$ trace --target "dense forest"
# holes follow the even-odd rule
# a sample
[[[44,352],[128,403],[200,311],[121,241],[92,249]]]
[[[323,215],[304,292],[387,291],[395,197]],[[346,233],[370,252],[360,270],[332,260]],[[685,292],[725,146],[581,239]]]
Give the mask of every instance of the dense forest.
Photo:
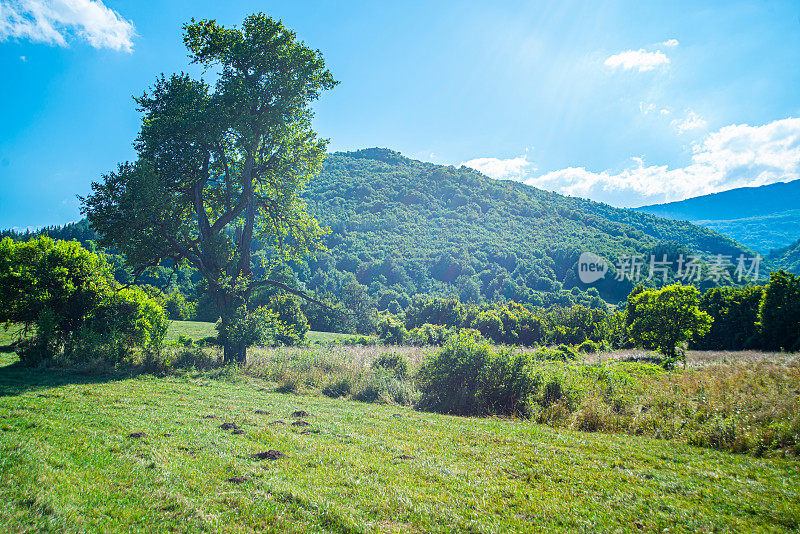
[[[770,255],[770,259],[776,264],[789,271],[796,272],[794,273],[800,272],[800,240],[799,240],[786,247],[773,251]]]

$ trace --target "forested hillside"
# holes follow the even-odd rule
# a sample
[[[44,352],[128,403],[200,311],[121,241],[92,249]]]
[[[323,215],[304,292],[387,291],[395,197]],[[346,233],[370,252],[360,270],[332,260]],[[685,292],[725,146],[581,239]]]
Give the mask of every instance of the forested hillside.
[[[492,180],[469,168],[447,167],[408,159],[391,150],[377,148],[329,155],[321,176],[310,184],[306,196],[313,212],[333,230],[327,240],[331,253],[319,255],[309,287],[334,292],[341,273],[352,273],[383,305],[394,299],[386,290],[410,296],[416,293],[457,293],[463,301],[511,299],[521,302],[549,304],[581,298],[574,265],[582,251],[593,251],[613,263],[622,254],[698,252],[736,256],[749,251],[729,238],[690,223],[674,221],[577,198],[566,197],[513,182]],[[595,284],[603,298],[613,302],[626,296],[632,285],[613,281],[613,274]],[[561,290],[576,288],[570,295]]]
[[[784,248],[773,251],[770,258],[775,264],[786,270],[800,274],[800,238],[798,241]]]

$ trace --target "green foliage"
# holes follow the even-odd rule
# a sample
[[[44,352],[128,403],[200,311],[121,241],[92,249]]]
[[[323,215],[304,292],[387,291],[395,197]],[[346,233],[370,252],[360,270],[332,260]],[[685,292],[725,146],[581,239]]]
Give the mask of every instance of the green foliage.
[[[760,286],[747,286],[743,288],[726,287],[710,289],[704,293],[700,300],[700,309],[708,314],[713,318],[713,322],[708,333],[693,342],[695,348],[710,350],[739,350],[761,346],[757,324],[760,304],[763,297],[764,288]]]
[[[524,415],[529,411],[528,399],[533,384],[528,373],[528,360],[526,356],[509,350],[496,351],[475,332],[462,331],[452,337],[445,346],[425,360],[417,375],[417,380],[421,394],[418,404],[419,409],[463,415],[497,414]]]
[[[387,344],[398,345],[404,344],[408,338],[409,334],[404,325],[394,317],[390,315],[383,315],[378,322],[377,329],[377,333],[378,339]]]
[[[404,380],[408,378],[409,372],[409,366],[405,357],[399,353],[383,353],[371,363],[371,367],[374,369],[381,369],[389,371],[399,380]]]
[[[769,257],[776,265],[785,270],[796,274],[800,273],[800,238],[797,241],[787,246],[771,252]],[[800,219],[800,210],[797,215]]]
[[[352,388],[350,377],[342,377],[334,380],[323,387],[321,391],[323,395],[333,398],[345,397],[351,394]]]
[[[602,345],[591,340],[587,340],[577,346],[577,351],[581,353],[590,354],[594,354],[600,352],[602,349]]]
[[[409,330],[422,326],[424,324],[433,324],[451,327],[461,327],[465,317],[465,310],[463,305],[456,298],[452,297],[445,298],[422,295],[415,298],[412,303],[405,311],[405,327]]]
[[[286,345],[296,345],[305,341],[309,326],[307,320],[300,307],[296,299],[286,294],[274,294],[267,307],[275,313],[279,322],[284,325],[276,335],[276,341],[281,344]]]
[[[775,350],[800,350],[800,277],[781,271],[771,273],[769,282],[765,288],[759,306],[758,321],[765,348]]]
[[[554,348],[546,347],[542,347],[538,349],[531,355],[534,360],[547,361],[574,361],[580,359],[577,351],[568,345],[561,344]],[[587,343],[594,343],[590,341]]]
[[[249,313],[244,307],[239,308],[229,322],[227,327],[223,327],[220,320],[216,325],[218,333],[217,342],[221,344],[231,344],[238,347],[246,348],[255,345],[276,345],[283,344],[287,339],[291,342],[297,341],[299,337],[292,325],[287,325],[280,320],[278,314],[267,306],[262,306]]]
[[[657,350],[665,356],[665,365],[671,366],[679,356],[678,350],[685,361],[685,354],[682,347],[686,344],[705,335],[709,330],[713,321],[712,317],[699,309],[700,295],[695,287],[675,284],[659,290],[643,290],[633,293],[629,297],[626,311],[631,337],[636,343],[645,348]]]
[[[189,320],[195,316],[195,306],[192,302],[188,301],[182,293],[177,291],[174,291],[164,296],[162,304],[170,320]]]
[[[41,237],[25,242],[15,242],[8,238],[0,239],[0,322],[21,323],[27,326],[34,323],[46,307],[57,317],[56,336],[63,341],[81,327],[86,319],[99,307],[115,287],[108,266],[100,256],[89,252],[76,242],[55,241],[46,237]]]
[[[37,363],[63,353],[69,357],[105,356],[119,361],[130,348],[138,346],[157,351],[161,349],[168,324],[165,312],[159,303],[140,288],[132,287],[119,289],[113,279],[108,265],[100,255],[87,251],[77,242],[54,241],[46,237],[40,237],[26,242],[15,242],[6,237],[0,242],[0,322],[24,324],[25,330],[35,326],[36,334],[33,339],[27,340],[20,349],[21,358],[27,363]]]
[[[418,346],[433,345],[439,346],[443,345],[446,341],[455,331],[455,329],[440,325],[435,325],[426,323],[419,327],[412,329],[408,334],[408,339],[410,343]]]
[[[690,252],[736,255],[750,251],[717,233],[683,222],[666,220],[581,199],[565,197],[512,182],[491,180],[471,169],[447,167],[412,160],[388,149],[368,149],[329,155],[320,174],[304,194],[322,222],[333,229],[325,241],[329,251],[308,262],[310,270],[296,269],[302,282],[315,292],[338,296],[347,276],[352,275],[366,288],[379,310],[388,310],[395,300],[402,307],[403,296],[420,299],[446,301],[452,295],[471,305],[509,301],[540,307],[583,305],[588,308],[605,308],[602,297],[613,303],[624,299],[632,285],[614,281],[614,269],[592,289],[580,284],[574,273],[580,251],[591,250],[613,261],[623,254],[648,254],[660,244],[674,243]],[[407,330],[426,323],[455,325],[456,319],[442,321],[413,303],[410,315],[406,307]]]
[[[83,209],[104,246],[117,248],[138,275],[167,261],[176,266],[189,264],[200,273],[221,317],[221,330],[233,329],[223,337],[226,361],[245,361],[247,341],[255,338],[246,311],[251,293],[260,287],[277,284],[265,276],[258,280],[254,266],[300,259],[317,248],[325,231],[309,213],[300,192],[319,171],[328,142],[318,138],[312,128],[311,103],[336,84],[319,53],[303,44],[289,28],[262,13],[247,17],[240,28],[226,28],[211,20],[194,21],[184,26],[184,41],[192,61],[208,69],[219,69],[214,88],[185,74],[159,77],[150,91],[135,99],[143,116],[141,129],[135,143],[137,161],[123,164],[92,185],[92,194],[82,199]]]

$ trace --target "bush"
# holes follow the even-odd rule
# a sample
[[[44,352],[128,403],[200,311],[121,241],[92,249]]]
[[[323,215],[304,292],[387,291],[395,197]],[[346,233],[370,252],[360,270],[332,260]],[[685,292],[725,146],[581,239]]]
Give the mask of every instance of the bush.
[[[590,340],[586,340],[577,347],[577,351],[581,353],[590,354],[594,354],[601,351],[602,347],[601,344],[595,342]]]
[[[286,327],[278,329],[275,333],[275,339],[278,344],[285,345],[297,345],[303,342],[309,329],[307,318],[302,312],[296,299],[288,295],[282,294],[275,294],[271,298],[267,307],[275,313],[280,324]]]
[[[533,360],[548,361],[560,361],[564,362],[569,361],[574,361],[580,359],[578,354],[572,347],[562,344],[555,348],[542,347],[536,350],[531,356]]]
[[[175,291],[164,296],[162,304],[170,320],[187,320],[195,315],[195,305],[186,299],[182,293]]]
[[[276,312],[267,306],[262,306],[251,312],[243,307],[238,309],[228,325],[227,332],[223,332],[222,321],[217,321],[216,328],[219,333],[215,342],[222,345],[228,337],[233,343],[249,347],[255,345],[278,345],[289,339],[295,345],[299,335],[294,331],[294,326],[287,325],[280,320]]]
[[[431,345],[435,345],[440,346],[444,344],[453,331],[445,326],[426,323],[419,327],[412,329],[408,334],[408,338],[411,343],[418,346]]]
[[[382,369],[390,372],[399,380],[404,380],[408,378],[408,363],[402,354],[392,353],[382,353],[377,359],[372,362],[371,367],[374,369]]]
[[[379,340],[387,344],[394,345],[401,345],[405,343],[408,337],[408,332],[403,324],[393,316],[385,315],[380,318],[377,327]]]
[[[26,327],[35,326],[36,336],[21,346],[20,355],[22,362],[35,364],[61,354],[66,358],[87,360],[105,358],[117,363],[136,346],[153,351],[161,351],[168,323],[162,306],[142,289],[134,287],[120,288],[113,278],[109,266],[101,256],[83,249],[79,243],[58,241],[43,237],[17,244],[7,238],[0,241],[0,322],[22,323]]]
[[[506,350],[495,352],[489,343],[474,332],[463,331],[451,338],[446,345],[424,362],[417,376],[421,396],[418,403],[420,409],[464,415],[496,414],[523,415],[529,413],[529,396],[533,388],[533,383],[529,374],[529,361],[525,355]]]
[[[178,339],[177,341],[179,345],[186,347],[191,347],[195,342],[192,338],[183,334],[181,334]]]
[[[404,405],[412,404],[416,396],[415,392],[409,381],[398,379],[394,372],[384,368],[378,367],[368,374],[364,376],[355,389],[353,395],[353,399],[360,402],[369,402],[394,403]]]
[[[351,392],[352,386],[350,379],[346,377],[339,378],[331,382],[322,388],[323,395],[333,398],[336,398],[348,396]]]

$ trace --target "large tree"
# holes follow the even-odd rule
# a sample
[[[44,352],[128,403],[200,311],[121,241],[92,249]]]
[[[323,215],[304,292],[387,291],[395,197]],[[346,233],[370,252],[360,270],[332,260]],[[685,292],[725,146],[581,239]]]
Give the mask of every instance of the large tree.
[[[225,332],[234,332],[233,323],[247,316],[249,296],[256,288],[267,285],[282,287],[281,282],[254,276],[252,251],[256,245],[269,247],[279,261],[299,257],[315,249],[324,230],[309,213],[299,194],[304,184],[319,172],[327,144],[312,131],[310,105],[324,91],[337,85],[319,52],[309,48],[280,22],[260,13],[247,17],[240,28],[226,28],[211,20],[192,21],[184,27],[184,40],[192,62],[214,71],[217,80],[213,87],[186,74],[161,75],[151,90],[136,100],[143,116],[141,130],[134,145],[139,157],[134,163],[124,163],[92,186],[92,194],[82,199],[84,213],[101,237],[101,243],[119,249],[137,275],[163,262],[192,264],[202,275],[221,316],[225,361],[242,361],[246,358],[246,344]]]

